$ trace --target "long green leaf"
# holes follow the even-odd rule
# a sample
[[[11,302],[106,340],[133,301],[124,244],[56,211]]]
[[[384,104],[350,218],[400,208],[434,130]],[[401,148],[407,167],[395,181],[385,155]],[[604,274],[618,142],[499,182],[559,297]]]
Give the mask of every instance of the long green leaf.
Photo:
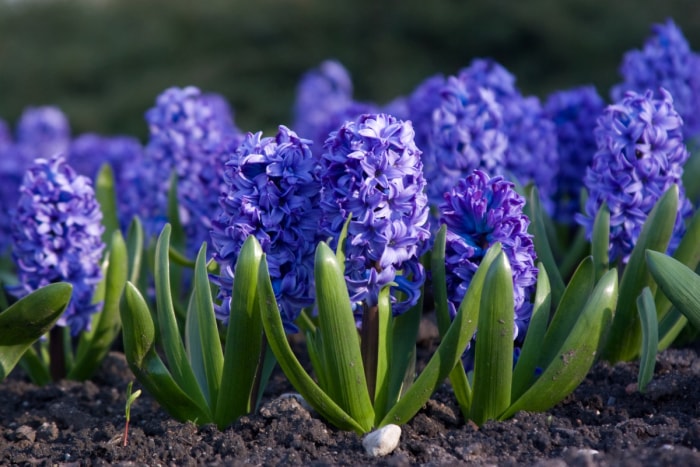
[[[579,313],[583,310],[594,288],[594,268],[592,258],[589,256],[582,261],[568,285],[560,303],[541,343],[541,353],[539,365],[545,369],[556,356],[556,353],[570,334],[579,319]]]
[[[548,238],[546,227],[543,218],[544,214],[541,206],[539,194],[536,186],[530,186],[528,192],[526,208],[530,218],[530,225],[529,229],[533,236],[534,245],[538,257],[546,269],[551,282],[552,298],[556,305],[564,292],[565,284],[555,260]]]
[[[212,422],[212,416],[205,404],[199,403],[178,385],[158,355],[155,349],[155,328],[149,311],[145,301],[136,287],[128,281],[124,293],[124,305],[121,309],[125,354],[130,368],[141,384],[171,416],[181,421],[192,421],[200,425]]]
[[[255,385],[262,345],[263,328],[258,309],[258,277],[261,259],[263,254],[260,245],[252,234],[246,240],[240,252],[235,266],[229,319],[227,329],[222,381],[216,413],[217,423],[220,427],[227,426],[241,416],[251,412],[255,408],[256,396],[251,391]]]
[[[641,326],[636,306],[636,299],[644,287],[649,285],[653,290],[645,260],[645,250],[651,250],[665,252],[669,243],[677,214],[678,198],[678,185],[673,185],[659,200],[652,210],[644,225],[626,266],[620,282],[620,295],[619,306],[611,326],[603,357],[611,362],[632,360],[638,356],[641,346]]]
[[[436,236],[431,254],[432,289],[435,305],[438,328],[441,338],[443,338],[450,326],[451,320],[449,313],[446,283],[445,261],[446,227],[443,223]],[[449,374],[449,378],[457,401],[464,416],[468,416],[470,410],[472,399],[472,391],[461,360],[460,360]]]
[[[426,366],[413,384],[406,392],[399,402],[389,411],[379,425],[396,424],[400,425],[410,420],[421,408],[460,361],[461,357],[472,337],[476,328],[479,308],[486,272],[502,249],[499,242],[490,247],[473,277],[467,292],[459,308],[456,316],[438,347]]]
[[[98,368],[110,350],[121,329],[121,323],[119,310],[121,297],[127,280],[127,273],[128,269],[126,245],[120,231],[116,230],[112,232],[111,249],[108,254],[109,264],[105,278],[105,296],[102,310],[93,322],[93,329],[89,336],[80,341],[76,355],[76,360],[68,374],[68,379],[79,380],[85,380],[91,377]]]
[[[674,313],[670,313],[671,309],[671,303],[662,291],[657,290],[655,297],[655,305],[659,322],[659,351],[664,350],[670,346],[683,329],[687,322],[687,318],[678,312]],[[695,270],[700,262],[700,223],[700,210],[697,210],[687,225],[686,231],[672,257],[676,259],[691,269]]]
[[[392,355],[393,337],[393,322],[391,305],[390,300],[390,288],[387,286],[380,291],[377,308],[378,312],[378,336],[376,360],[375,387],[375,391],[373,395],[375,417],[373,424],[379,423],[385,414],[389,403],[389,377],[393,354]]]
[[[128,280],[134,284],[138,284],[140,279],[141,271],[143,266],[144,244],[144,233],[142,225],[138,217],[134,217],[130,224],[127,232],[126,245],[128,257],[128,263],[129,267]]]
[[[640,392],[644,392],[647,385],[653,376],[657,352],[658,352],[658,328],[657,315],[653,297],[649,288],[645,287],[637,300],[637,306],[640,316],[642,331],[642,347],[640,357],[640,364],[638,378],[638,388]]]
[[[364,372],[359,339],[343,272],[333,252],[324,242],[320,242],[316,250],[314,272],[319,325],[323,339],[323,346],[329,385],[329,394],[365,431],[369,431],[374,423],[374,413]]]
[[[120,229],[116,199],[115,185],[113,171],[109,164],[105,163],[101,167],[97,175],[95,183],[95,196],[100,206],[102,214],[102,224],[104,228],[102,239],[106,246],[106,251],[110,251],[114,232]]]
[[[609,256],[610,234],[610,213],[605,201],[601,206],[596,216],[593,227],[593,231],[591,241],[591,256],[592,254],[595,273],[595,280],[598,281],[609,269]]]
[[[49,331],[60,317],[71,299],[72,287],[69,283],[54,283],[41,288],[20,299],[0,314],[0,382],[8,375],[28,348],[38,339]]]
[[[649,250],[646,254],[649,269],[654,279],[664,293],[678,310],[685,315],[694,327],[700,329],[700,277],[692,270],[675,259],[661,253]]]
[[[513,353],[514,307],[512,270],[505,254],[501,252],[488,270],[484,283],[478,319],[478,331],[476,341],[474,372],[474,392],[470,417],[477,425],[482,425],[485,421],[497,418],[510,404],[513,368]]]
[[[178,385],[197,402],[203,405],[207,405],[205,396],[200,387],[188,359],[180,334],[175,314],[171,293],[169,255],[169,249],[171,229],[170,224],[166,224],[163,229],[156,245],[155,273],[157,316],[163,350],[167,359],[170,371]]]
[[[515,400],[523,394],[535,379],[538,361],[549,321],[549,312],[551,308],[551,290],[547,274],[541,263],[538,263],[538,278],[532,314],[523,345],[513,373],[513,382],[511,394],[511,400]]]
[[[552,360],[532,386],[499,417],[501,420],[509,418],[521,410],[539,412],[547,410],[562,400],[578,386],[588,373],[595,360],[600,341],[610,322],[616,306],[618,295],[617,270],[610,270],[598,282],[583,310],[570,334],[563,344],[556,352],[556,358]]]
[[[334,402],[311,378],[301,365],[292,350],[286,336],[270,279],[265,255],[263,255],[260,264],[258,279],[259,308],[268,343],[285,375],[293,386],[314,409],[327,421],[340,429],[354,431],[359,434],[365,433],[367,430],[363,427]]]
[[[201,359],[196,364],[202,366],[201,371],[204,375],[206,383],[203,390],[213,414],[217,411],[216,404],[219,398],[219,392],[223,369],[223,362],[224,358],[217,327],[211,290],[206,267],[206,243],[203,243],[197,256],[195,268],[193,303],[194,307],[189,311],[194,313],[193,317],[188,313],[187,320],[188,328],[188,345],[192,348],[198,348]],[[193,368],[195,375],[199,372]],[[192,366],[195,366],[195,362],[191,361]]]

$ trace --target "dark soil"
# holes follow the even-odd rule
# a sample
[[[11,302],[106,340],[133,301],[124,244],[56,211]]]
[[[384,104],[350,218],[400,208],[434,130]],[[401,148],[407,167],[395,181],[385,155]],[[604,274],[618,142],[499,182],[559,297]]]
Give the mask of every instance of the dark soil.
[[[654,379],[644,394],[636,392],[637,363],[597,364],[582,385],[567,399],[546,413],[519,413],[507,422],[490,422],[479,428],[463,420],[448,385],[443,385],[412,421],[404,426],[398,449],[384,458],[371,458],[364,452],[361,436],[332,428],[292,398],[279,396],[292,390],[281,374],[275,374],[259,411],[240,419],[234,426],[220,433],[214,426],[201,427],[172,420],[146,393],[133,404],[128,446],[123,447],[125,389],[132,376],[122,354],[112,352],[94,380],[83,383],[64,381],[44,387],[33,386],[18,371],[0,385],[0,465],[267,465],[294,464],[319,465],[409,465],[666,466],[700,465],[700,368],[697,349],[673,349],[659,354]]]

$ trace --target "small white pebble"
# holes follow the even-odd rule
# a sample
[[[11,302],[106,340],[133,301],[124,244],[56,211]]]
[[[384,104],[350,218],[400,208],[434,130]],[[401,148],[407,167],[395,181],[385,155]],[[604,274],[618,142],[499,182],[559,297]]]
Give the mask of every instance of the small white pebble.
[[[399,443],[401,432],[401,428],[397,425],[389,424],[366,435],[362,442],[364,448],[368,455],[375,457],[379,457],[387,455],[395,450]]]

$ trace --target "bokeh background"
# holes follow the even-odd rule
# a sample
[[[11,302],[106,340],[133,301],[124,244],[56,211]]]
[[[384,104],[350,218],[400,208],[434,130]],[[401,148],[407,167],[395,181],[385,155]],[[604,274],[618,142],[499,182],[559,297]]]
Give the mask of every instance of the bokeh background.
[[[619,80],[618,71],[625,50],[641,47],[653,24],[673,17],[695,50],[700,49],[700,4],[693,0],[542,0],[520,1],[492,0],[384,0],[267,0],[245,1],[217,0],[196,1],[180,0],[0,0],[0,117],[13,125],[25,106],[55,104],[68,115],[74,135],[88,131],[110,134],[126,133],[145,139],[147,131],[143,116],[160,92],[171,86],[197,85],[203,90],[223,94],[235,109],[237,126],[246,131],[271,130],[281,123],[290,124],[295,88],[302,73],[330,57],[342,61],[353,77],[356,100],[384,103],[409,92],[426,77],[436,73],[453,74],[477,57],[493,57],[512,72],[522,93],[545,97],[551,91],[588,83],[596,85],[601,95],[607,98],[610,86]]]

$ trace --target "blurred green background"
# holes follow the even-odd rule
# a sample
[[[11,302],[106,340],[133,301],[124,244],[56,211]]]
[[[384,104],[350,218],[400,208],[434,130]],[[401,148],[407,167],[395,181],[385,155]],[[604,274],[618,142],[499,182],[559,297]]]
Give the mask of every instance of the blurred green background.
[[[74,134],[91,130],[105,134],[126,133],[145,138],[147,129],[142,116],[162,90],[170,86],[198,85],[202,90],[222,93],[233,105],[238,126],[245,131],[269,130],[281,123],[290,124],[295,88],[302,73],[327,58],[338,58],[354,77],[355,99],[383,103],[410,91],[426,77],[437,72],[452,74],[476,57],[493,57],[515,74],[522,92],[543,97],[554,90],[592,82],[607,99],[609,87],[619,79],[617,71],[626,50],[641,47],[653,23],[672,17],[683,30],[694,50],[700,48],[700,8],[692,0],[544,0],[522,1],[488,0],[454,1],[394,0],[390,1],[270,0],[244,1],[127,0],[60,1],[56,0],[0,0],[0,117],[14,125],[24,106],[51,104],[59,106],[68,114]]]

